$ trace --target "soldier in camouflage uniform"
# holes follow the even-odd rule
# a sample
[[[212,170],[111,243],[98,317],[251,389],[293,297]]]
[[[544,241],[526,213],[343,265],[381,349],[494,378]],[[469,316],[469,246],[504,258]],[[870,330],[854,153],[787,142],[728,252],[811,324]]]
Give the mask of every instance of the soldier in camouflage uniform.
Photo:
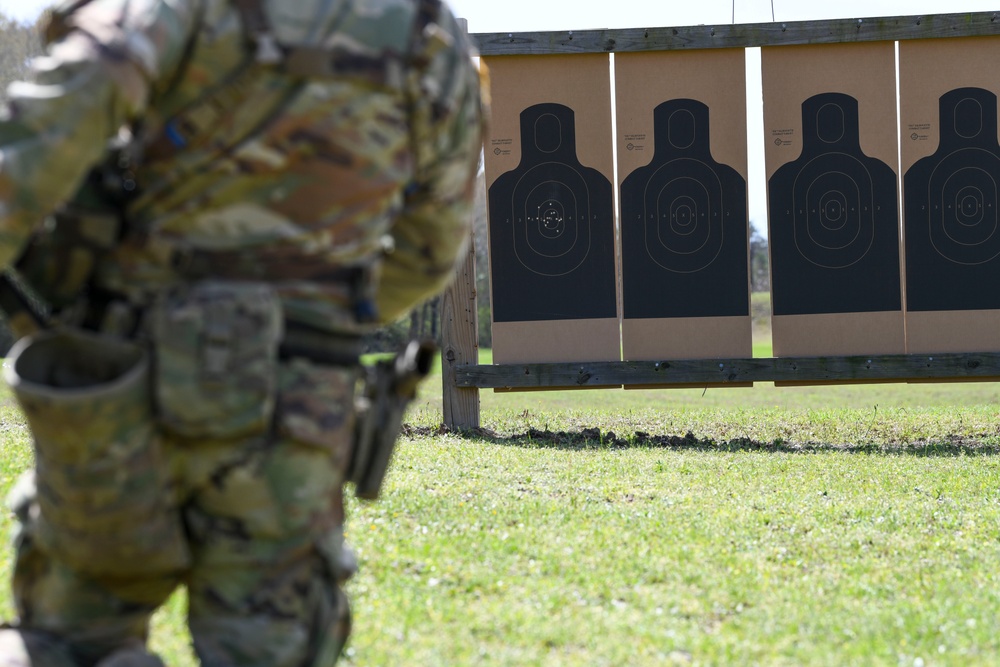
[[[190,629],[201,664],[281,667],[335,663],[349,632],[349,611],[340,587],[354,567],[343,541],[343,486],[351,455],[359,334],[378,321],[390,321],[444,285],[465,242],[482,131],[479,80],[463,30],[437,0],[69,0],[53,14],[46,54],[34,63],[32,82],[13,84],[0,126],[0,265],[12,266],[54,307],[53,328],[18,342],[6,372],[35,436],[36,471],[18,483],[11,500],[20,523],[12,584],[19,620],[0,632],[0,665],[158,665],[145,649],[150,617],[179,584],[188,587]]]

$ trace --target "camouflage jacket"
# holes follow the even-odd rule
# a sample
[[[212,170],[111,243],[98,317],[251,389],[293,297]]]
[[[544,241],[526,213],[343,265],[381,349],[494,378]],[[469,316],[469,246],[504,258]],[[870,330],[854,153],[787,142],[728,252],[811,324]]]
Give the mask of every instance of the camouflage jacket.
[[[370,267],[377,283],[377,306],[382,320],[392,319],[445,284],[468,234],[473,184],[481,147],[482,119],[479,80],[466,38],[449,10],[434,0],[261,0],[275,43],[339,54],[330,76],[305,78],[259,63],[235,0],[89,0],[65,11],[49,35],[46,55],[34,61],[32,80],[11,85],[7,110],[0,122],[0,264],[9,264],[32,232],[58,204],[77,198],[89,168],[103,160],[113,138],[138,137],[142,150],[138,195],[127,203],[128,234],[97,266],[96,285],[141,300],[175,282],[191,279],[184,260],[197,255],[200,277],[268,280],[278,288],[288,317],[328,329],[352,325],[350,287],[343,279],[345,267]]]

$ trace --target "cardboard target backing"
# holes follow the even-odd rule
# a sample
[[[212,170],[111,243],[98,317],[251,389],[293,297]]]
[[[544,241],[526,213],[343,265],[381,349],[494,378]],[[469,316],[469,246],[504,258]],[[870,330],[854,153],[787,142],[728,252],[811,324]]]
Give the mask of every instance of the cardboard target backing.
[[[762,48],[766,172],[768,183],[769,238],[772,296],[772,337],[775,356],[808,356],[901,353],[905,351],[904,322],[902,308],[898,198],[895,57],[893,42]]]
[[[900,42],[900,99],[906,275],[907,349],[910,353],[1000,351],[1000,214],[1000,151],[997,94],[1000,89],[996,76],[1000,63],[1000,45],[995,38],[967,38]]]
[[[492,120],[485,151],[492,306],[493,358],[496,363],[511,363],[619,360],[620,354],[614,216],[610,65],[607,54],[562,56],[516,56],[484,58],[491,76]]]
[[[626,360],[738,357],[752,357],[752,334],[749,307],[745,50],[713,50],[615,54],[618,162],[620,181],[623,301],[623,353]]]

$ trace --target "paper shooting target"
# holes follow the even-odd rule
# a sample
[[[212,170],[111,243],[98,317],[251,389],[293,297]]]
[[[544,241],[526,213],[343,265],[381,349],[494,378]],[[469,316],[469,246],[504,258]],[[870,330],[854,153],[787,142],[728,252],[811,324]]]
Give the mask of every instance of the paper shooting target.
[[[709,107],[693,99],[675,99],[658,105],[654,110],[654,155],[651,163],[632,172],[621,185],[624,302],[625,318],[707,317],[748,315],[747,282],[747,188],[745,179],[733,168],[716,162],[711,156],[709,140]]]
[[[597,170],[583,166],[577,159],[574,113],[569,107],[551,102],[531,106],[520,113],[521,160],[517,168],[498,177],[488,190],[494,322],[603,318],[616,318],[613,192],[610,181]]]
[[[810,97],[802,103],[802,153],[796,160],[780,167],[768,182],[773,309],[775,315],[890,311],[901,310],[897,191],[897,178],[892,168],[879,160],[865,155],[860,148],[858,100],[846,94],[830,92]]]
[[[940,139],[937,152],[914,163],[904,176],[905,245],[907,256],[907,306],[910,311],[1000,309],[1000,258],[1000,185],[1000,147],[997,136],[997,98],[994,93],[978,88],[959,88],[940,96]]]

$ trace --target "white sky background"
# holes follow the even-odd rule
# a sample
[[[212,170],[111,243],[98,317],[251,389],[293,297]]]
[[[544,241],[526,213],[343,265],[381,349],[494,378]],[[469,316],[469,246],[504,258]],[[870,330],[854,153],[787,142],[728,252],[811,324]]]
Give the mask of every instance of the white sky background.
[[[13,18],[20,21],[34,21],[38,16],[42,10],[52,4],[51,0],[0,0],[0,10],[9,17]]]
[[[449,0],[456,15],[469,21],[469,32],[516,32],[576,30],[603,28],[667,27],[706,24],[752,23],[772,21],[789,21],[953,13],[1000,10],[1000,0],[671,0]],[[750,218],[760,232],[766,234],[766,190],[763,167],[763,120],[761,98],[759,49],[749,49],[747,61],[748,108],[749,208]],[[52,0],[0,0],[0,11],[18,20],[33,21]]]

